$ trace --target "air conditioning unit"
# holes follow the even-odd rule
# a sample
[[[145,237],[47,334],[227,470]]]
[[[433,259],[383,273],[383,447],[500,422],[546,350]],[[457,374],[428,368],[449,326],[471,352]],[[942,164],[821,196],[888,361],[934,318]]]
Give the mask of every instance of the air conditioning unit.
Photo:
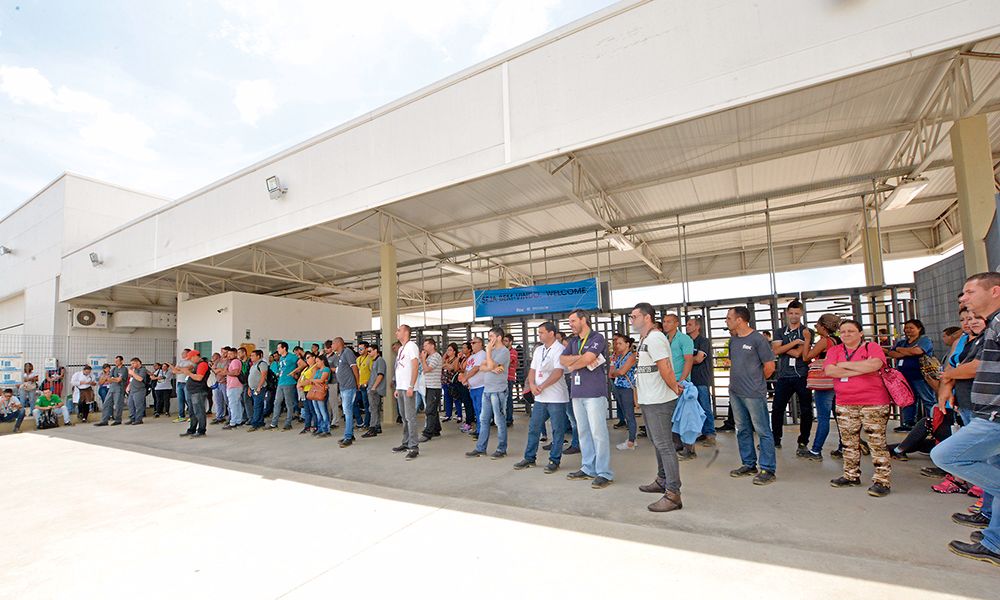
[[[95,328],[106,329],[108,326],[108,311],[94,308],[74,308],[72,311],[72,327],[77,328]]]

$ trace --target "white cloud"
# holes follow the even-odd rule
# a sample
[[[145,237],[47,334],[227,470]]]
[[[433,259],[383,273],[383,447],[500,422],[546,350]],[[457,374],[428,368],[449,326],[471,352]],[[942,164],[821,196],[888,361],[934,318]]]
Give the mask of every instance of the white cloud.
[[[89,146],[112,151],[121,155],[150,161],[157,156],[147,145],[155,135],[155,131],[132,114],[114,110],[110,102],[86,92],[63,86],[55,89],[49,80],[37,69],[4,65],[0,65],[0,91],[6,94],[14,103],[39,107],[72,116],[71,125],[76,127],[81,140]]]
[[[274,88],[270,81],[265,79],[240,81],[236,86],[234,102],[242,121],[254,126],[260,118],[273,112],[277,107]]]

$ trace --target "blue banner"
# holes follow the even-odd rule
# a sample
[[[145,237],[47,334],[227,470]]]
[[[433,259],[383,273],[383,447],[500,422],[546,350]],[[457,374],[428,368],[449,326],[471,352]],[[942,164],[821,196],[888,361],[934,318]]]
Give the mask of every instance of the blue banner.
[[[599,308],[599,287],[596,277],[574,282],[505,289],[475,290],[475,317],[498,317],[570,312],[575,309],[593,310]]]

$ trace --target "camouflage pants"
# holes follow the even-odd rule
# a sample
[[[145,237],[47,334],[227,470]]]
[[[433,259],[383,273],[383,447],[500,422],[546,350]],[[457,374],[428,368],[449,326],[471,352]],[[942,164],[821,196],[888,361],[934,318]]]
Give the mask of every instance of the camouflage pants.
[[[886,444],[886,430],[890,409],[889,405],[837,405],[836,410],[837,421],[841,432],[843,447],[843,470],[845,478],[856,480],[861,479],[860,460],[860,435],[863,430],[866,435],[871,452],[874,468],[873,482],[890,487],[891,463]]]

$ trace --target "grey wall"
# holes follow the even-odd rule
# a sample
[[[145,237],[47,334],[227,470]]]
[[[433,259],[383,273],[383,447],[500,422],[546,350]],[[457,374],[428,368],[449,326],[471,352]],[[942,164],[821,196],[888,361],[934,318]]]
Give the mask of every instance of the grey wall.
[[[941,357],[946,353],[940,334],[945,327],[958,325],[958,305],[957,298],[966,277],[963,252],[960,252],[914,273],[916,292],[917,315],[924,324],[928,335],[934,343],[935,354]]]

